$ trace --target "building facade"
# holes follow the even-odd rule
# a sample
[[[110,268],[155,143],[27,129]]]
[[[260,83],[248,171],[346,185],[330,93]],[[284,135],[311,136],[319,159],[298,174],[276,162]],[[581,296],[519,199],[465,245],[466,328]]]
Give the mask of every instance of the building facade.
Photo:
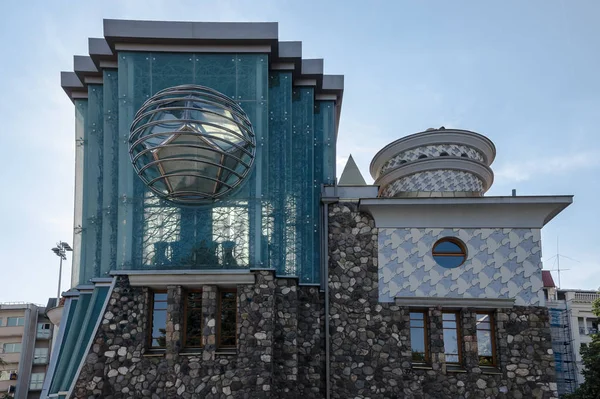
[[[591,334],[598,334],[599,322],[598,317],[593,313],[592,306],[594,301],[600,299],[599,291],[587,290],[561,289],[555,287],[550,293],[547,305],[550,309],[551,315],[562,316],[565,321],[552,329],[568,329],[568,333],[563,333],[563,335],[568,337],[569,345],[565,345],[565,349],[569,351],[565,357],[572,363],[571,367],[564,362],[557,361],[558,365],[562,366],[562,369],[572,369],[569,377],[571,384],[564,384],[570,389],[565,392],[570,392],[584,382],[582,372],[583,368],[582,359],[580,351],[582,347],[591,343]]]
[[[51,323],[45,315],[45,308],[37,305],[24,303],[5,303],[0,305],[0,358],[3,362],[0,366],[0,393],[14,393],[16,398],[39,398],[50,357],[50,352],[52,337]]]
[[[323,61],[302,59],[302,43],[278,41],[277,24],[105,21],[103,39],[89,39],[90,57],[75,57],[74,72],[63,73],[63,87],[74,103],[76,115],[76,174],[74,248],[72,289],[67,292],[55,351],[41,397],[153,398],[370,397],[441,398],[557,398],[557,390],[549,320],[542,285],[540,229],[572,202],[571,196],[483,197],[493,181],[494,144],[483,135],[464,130],[436,128],[399,139],[375,155],[370,169],[376,184],[367,186],[352,160],[339,185],[335,182],[335,151],[343,91],[343,76],[323,74]]]

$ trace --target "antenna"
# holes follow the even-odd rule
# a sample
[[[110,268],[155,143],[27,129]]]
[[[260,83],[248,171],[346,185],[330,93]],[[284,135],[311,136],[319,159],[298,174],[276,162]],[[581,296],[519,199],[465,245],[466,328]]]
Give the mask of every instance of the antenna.
[[[548,271],[556,271],[558,276],[558,288],[562,287],[561,286],[561,271],[568,271],[572,269],[561,269],[560,266],[560,258],[562,257],[578,263],[580,263],[581,262],[577,260],[564,255],[561,255],[559,249],[559,238],[557,235],[557,254],[547,260],[550,261],[551,259],[555,259],[553,266],[556,265],[556,269],[552,269]]]

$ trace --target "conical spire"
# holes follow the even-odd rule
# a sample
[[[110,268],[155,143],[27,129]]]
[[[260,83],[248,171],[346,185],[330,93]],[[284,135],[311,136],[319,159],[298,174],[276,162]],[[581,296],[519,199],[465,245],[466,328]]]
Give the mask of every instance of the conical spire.
[[[353,158],[351,154],[345,166],[339,181],[338,184],[340,185],[365,186],[366,183]]]

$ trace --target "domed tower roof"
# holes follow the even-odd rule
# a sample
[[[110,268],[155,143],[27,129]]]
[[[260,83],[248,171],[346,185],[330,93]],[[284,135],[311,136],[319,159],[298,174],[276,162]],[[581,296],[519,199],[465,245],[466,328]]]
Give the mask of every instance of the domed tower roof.
[[[490,167],[496,155],[496,150],[493,142],[483,135],[471,131],[455,129],[446,129],[442,127],[438,129],[430,129],[401,138],[389,144],[377,153],[371,162],[370,171],[375,180],[374,184],[380,186],[379,197],[481,197],[493,184],[493,173]]]

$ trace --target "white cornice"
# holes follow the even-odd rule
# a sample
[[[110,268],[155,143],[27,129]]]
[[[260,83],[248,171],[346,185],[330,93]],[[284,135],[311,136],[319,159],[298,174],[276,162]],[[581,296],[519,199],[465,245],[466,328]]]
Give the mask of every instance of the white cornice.
[[[429,158],[416,160],[405,164],[400,165],[392,169],[385,172],[373,183],[379,185],[382,191],[388,185],[401,178],[420,172],[440,170],[454,170],[468,172],[480,178],[483,183],[483,192],[485,192],[491,187],[494,178],[493,173],[489,167],[477,161],[471,159],[459,157],[439,157],[435,158]]]
[[[399,306],[422,307],[433,307],[442,306],[445,308],[459,308],[466,307],[491,309],[502,308],[513,308],[515,300],[511,299],[483,298],[460,298],[438,297],[395,297],[395,304]]]
[[[145,270],[141,271],[135,270],[121,270],[110,272],[114,275],[127,275],[131,286],[143,286],[155,288],[164,288],[171,286],[200,287],[204,285],[210,285],[231,286],[241,284],[255,284],[255,274],[247,270],[206,270],[202,271],[196,270],[167,270],[157,271]]]
[[[573,196],[529,196],[511,197],[441,198],[362,198],[359,203],[360,210],[372,214],[377,228],[533,228],[540,229],[573,202]]]
[[[443,130],[433,130],[416,133],[401,138],[389,144],[379,151],[374,157],[370,166],[370,172],[373,178],[377,179],[380,170],[384,163],[400,153],[415,148],[431,145],[456,144],[469,146],[481,152],[484,156],[486,165],[491,165],[494,160],[496,154],[496,150],[493,142],[486,137],[478,133],[470,131],[457,129],[447,129]]]

